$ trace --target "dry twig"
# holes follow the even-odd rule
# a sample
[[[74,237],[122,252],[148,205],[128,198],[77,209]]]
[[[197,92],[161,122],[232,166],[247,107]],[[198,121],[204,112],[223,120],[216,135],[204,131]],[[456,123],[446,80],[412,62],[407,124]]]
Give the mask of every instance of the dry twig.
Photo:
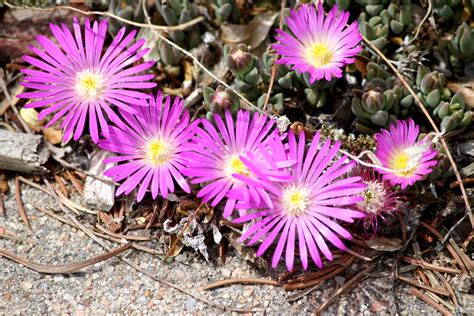
[[[131,248],[131,244],[129,242],[123,246],[117,248],[106,253],[81,262],[68,264],[59,266],[54,266],[50,264],[40,264],[31,262],[14,254],[3,249],[0,249],[0,256],[2,256],[20,264],[28,268],[40,273],[51,274],[67,274],[76,272],[82,269],[92,265],[103,261],[116,256],[127,250]]]
[[[361,281],[367,277],[368,273],[369,273],[377,266],[375,265],[371,265],[358,273],[352,278],[348,281],[340,288],[333,293],[323,304],[319,306],[317,310],[315,312],[316,315],[321,315],[322,312],[341,295],[346,292]]]
[[[444,315],[452,315],[452,312],[447,310],[447,309],[440,305],[434,300],[429,297],[422,292],[414,288],[411,288],[409,292],[411,294],[416,296],[421,299]]]
[[[217,281],[204,287],[202,290],[209,290],[217,288],[235,284],[245,284],[256,285],[254,284],[265,285],[280,286],[282,285],[278,282],[273,280],[264,279],[250,278],[243,278],[239,279],[228,279]]]
[[[265,110],[267,105],[269,101],[273,86],[277,68],[277,62],[280,56],[277,54],[275,54],[272,70],[271,76],[268,89],[262,109]],[[286,0],[282,0],[281,3],[280,20],[279,25],[279,29],[282,30],[283,26],[284,10],[286,6]]]
[[[25,210],[23,204],[21,197],[21,190],[19,176],[15,176],[15,196],[17,207],[17,209],[23,221],[27,227],[30,232],[32,232],[32,229],[28,218]]]

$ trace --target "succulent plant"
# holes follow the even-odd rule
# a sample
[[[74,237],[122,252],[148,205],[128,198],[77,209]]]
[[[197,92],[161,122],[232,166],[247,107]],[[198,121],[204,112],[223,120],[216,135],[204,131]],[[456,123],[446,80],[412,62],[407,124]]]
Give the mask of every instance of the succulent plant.
[[[262,93],[259,89],[258,85],[261,80],[261,76],[256,57],[249,52],[247,47],[243,44],[239,44],[237,47],[231,48],[228,46],[224,46],[224,59],[230,71],[234,74],[235,78],[233,84],[234,87],[248,99],[252,101],[256,100],[260,97]]]
[[[380,66],[370,61],[367,66],[367,80],[364,86],[364,91],[353,90],[357,95],[352,99],[352,112],[358,117],[358,123],[357,128],[362,132],[371,131],[370,128],[374,127],[378,128],[387,126],[398,119],[407,117],[411,112],[410,108],[413,102],[412,97],[400,81],[396,79]]]
[[[422,66],[418,68],[416,80],[416,90],[418,91],[417,95],[422,99],[433,116],[440,124],[441,132],[446,133],[461,128],[465,127],[471,123],[473,114],[466,105],[462,94],[458,92],[452,96],[450,90],[445,86],[446,80],[444,75],[436,71],[431,71],[426,67]]]
[[[449,59],[449,63],[455,68],[459,68],[465,63],[474,60],[474,30],[469,27],[464,21],[457,29],[455,35],[448,42]]]
[[[413,97],[399,79],[392,76],[380,66],[371,62],[367,65],[368,71],[364,91],[355,91],[352,101],[352,111],[357,117],[357,129],[362,132],[370,132],[372,128],[386,127],[395,120],[405,118],[419,110]],[[452,96],[450,90],[445,85],[446,81],[444,75],[436,71],[432,71],[424,66],[419,66],[416,76],[416,80],[407,80],[434,118],[440,125],[441,131],[444,133],[467,126],[472,120],[472,113],[465,104],[462,94],[458,93]]]
[[[437,24],[444,26],[450,26],[460,20],[462,13],[464,7],[461,0],[433,0],[432,5],[433,7],[432,11],[436,18]]]
[[[328,82],[324,80],[318,81],[311,84],[309,74],[305,73],[300,74],[294,71],[289,67],[282,64],[278,64],[276,70],[272,92],[287,92],[292,91],[297,92],[303,90],[306,100],[311,106],[320,107],[324,106],[326,102],[326,95],[325,90],[334,86],[337,80],[334,79]],[[265,52],[262,58],[263,61],[262,66],[262,79],[265,84],[269,84],[274,63],[275,57],[274,53],[270,52]]]
[[[219,22],[228,21],[234,23],[239,23],[240,19],[240,10],[238,6],[237,5],[236,0],[218,0],[216,1],[215,14],[216,18]]]
[[[167,25],[171,26],[181,24],[188,22],[199,15],[195,5],[186,0],[156,0],[156,4],[158,11]],[[201,41],[201,35],[199,27],[194,27],[185,31],[178,30],[170,32],[171,39],[177,44],[182,47],[190,49],[196,47]]]
[[[400,35],[403,33],[408,33],[414,26],[411,16],[411,2],[408,0],[403,0],[402,4],[398,7],[396,4],[381,0],[357,0],[356,2],[364,7],[364,12],[361,13],[358,19],[361,33],[375,46],[380,49],[384,49],[388,42],[388,38],[389,34],[396,35]]]

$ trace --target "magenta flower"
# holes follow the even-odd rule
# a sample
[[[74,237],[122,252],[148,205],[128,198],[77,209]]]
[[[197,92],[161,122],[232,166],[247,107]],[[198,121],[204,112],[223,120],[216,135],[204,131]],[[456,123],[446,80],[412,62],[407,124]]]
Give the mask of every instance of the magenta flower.
[[[150,106],[131,105],[138,114],[132,114],[120,108],[120,112],[126,124],[120,127],[110,126],[109,135],[99,142],[99,147],[118,154],[116,156],[105,159],[105,163],[121,163],[110,168],[103,174],[112,177],[116,182],[128,178],[120,186],[116,192],[117,196],[123,193],[128,194],[139,186],[137,197],[137,201],[141,201],[149,187],[151,187],[152,198],[156,198],[159,194],[166,199],[169,192],[174,192],[175,188],[174,181],[186,192],[190,194],[190,188],[181,173],[184,166],[184,153],[193,134],[193,125],[189,125],[190,116],[187,110],[183,110],[184,101],[176,97],[172,105],[169,95],[164,101],[162,93],[158,91],[156,99],[151,96]]]
[[[188,159],[187,167],[182,173],[190,177],[192,183],[205,183],[196,196],[202,198],[203,202],[211,201],[211,206],[216,206],[220,201],[224,200],[230,190],[237,189],[245,196],[257,200],[268,200],[265,190],[259,188],[255,189],[234,178],[234,174],[241,174],[250,175],[251,173],[241,160],[241,156],[245,157],[251,153],[256,153],[259,146],[271,132],[275,124],[273,119],[269,120],[267,116],[255,113],[251,119],[249,111],[238,111],[235,124],[230,111],[225,111],[225,121],[218,115],[213,115],[218,130],[207,120],[203,119],[195,129],[196,134],[191,145],[192,150],[186,154]],[[223,217],[229,217],[234,209],[237,200],[227,197]],[[263,160],[259,161],[264,164]]]
[[[252,236],[247,245],[252,245],[261,239],[264,240],[257,250],[257,256],[261,256],[277,238],[278,240],[272,261],[272,266],[276,267],[285,248],[286,253],[285,257],[288,270],[293,270],[296,248],[296,238],[303,268],[308,269],[308,252],[316,265],[321,269],[322,263],[320,252],[330,261],[333,257],[331,251],[327,245],[327,241],[342,250],[347,249],[340,238],[351,239],[351,234],[336,221],[339,220],[351,223],[354,218],[363,218],[365,214],[348,208],[363,200],[361,194],[365,187],[358,176],[342,178],[346,173],[354,167],[354,162],[349,162],[347,157],[336,158],[340,146],[340,142],[333,144],[328,140],[319,146],[320,133],[316,134],[310,146],[306,148],[305,135],[301,132],[298,142],[291,131],[288,144],[289,148],[288,157],[280,157],[283,145],[280,138],[275,137],[269,141],[268,148],[271,154],[266,155],[267,159],[273,159],[277,156],[278,161],[291,161],[296,162],[291,168],[280,168],[280,172],[291,174],[291,179],[287,181],[273,182],[267,175],[267,171],[258,166],[252,156],[247,159],[241,158],[249,170],[255,174],[257,179],[253,179],[240,174],[235,176],[250,186],[264,188],[269,194],[273,207],[269,207],[265,205],[244,199],[236,206],[248,209],[260,209],[254,213],[243,216],[234,221],[238,223],[253,221],[252,226],[245,231],[241,238],[241,242]]]
[[[388,130],[383,130],[375,135],[377,144],[375,155],[379,160],[383,167],[394,170],[395,171],[391,172],[381,169],[378,171],[383,174],[383,178],[390,181],[392,185],[400,184],[402,189],[405,189],[408,185],[412,185],[417,181],[423,178],[431,172],[433,166],[437,165],[435,158],[437,152],[432,148],[428,137],[418,142],[417,141],[419,134],[419,128],[411,118],[407,121],[397,121],[396,124],[391,124]]]
[[[39,35],[36,39],[42,49],[31,45],[30,49],[37,57],[25,55],[22,59],[40,69],[21,69],[25,76],[21,85],[38,91],[21,93],[18,98],[39,99],[24,106],[30,108],[44,108],[39,115],[39,119],[43,119],[48,115],[55,114],[47,126],[51,125],[64,116],[61,127],[65,129],[64,136],[65,142],[74,133],[74,140],[79,139],[83,132],[87,117],[89,124],[89,131],[94,142],[98,142],[99,133],[98,120],[101,132],[108,136],[109,130],[106,116],[117,125],[124,127],[123,123],[111,108],[111,104],[132,114],[138,113],[136,108],[130,105],[147,105],[142,99],[147,99],[149,95],[135,90],[155,87],[157,83],[147,82],[154,78],[154,74],[140,75],[136,74],[153,67],[154,62],[132,65],[145,55],[149,49],[139,50],[147,42],[143,39],[132,44],[136,31],[131,32],[125,37],[125,27],[120,30],[107,49],[103,52],[107,29],[107,20],[103,20],[98,24],[96,20],[91,27],[89,19],[85,18],[85,33],[82,33],[78,19],[74,18],[73,28],[74,34],[64,24],[60,27],[50,23],[51,30],[58,44],[43,36]]]
[[[373,235],[378,231],[379,218],[386,222],[385,216],[390,215],[397,211],[397,209],[399,198],[397,193],[393,191],[393,189],[389,182],[382,179],[382,176],[373,169],[360,167],[356,169],[355,175],[361,176],[362,182],[366,184],[366,188],[362,193],[363,200],[357,203],[356,208],[367,216],[362,220],[364,229],[367,235]]]
[[[276,39],[280,42],[272,45],[275,50],[281,57],[277,62],[290,66],[299,73],[309,72],[311,84],[318,80],[324,78],[328,81],[335,77],[341,78],[342,74],[342,67],[346,64],[354,63],[354,56],[363,49],[358,45],[362,38],[358,28],[357,22],[353,22],[348,28],[344,28],[349,18],[349,13],[341,11],[339,15],[336,4],[325,18],[325,16],[321,1],[320,1],[317,8],[312,4],[303,4],[296,11],[292,10],[290,15],[286,20],[288,26],[292,34],[277,29],[278,35]]]

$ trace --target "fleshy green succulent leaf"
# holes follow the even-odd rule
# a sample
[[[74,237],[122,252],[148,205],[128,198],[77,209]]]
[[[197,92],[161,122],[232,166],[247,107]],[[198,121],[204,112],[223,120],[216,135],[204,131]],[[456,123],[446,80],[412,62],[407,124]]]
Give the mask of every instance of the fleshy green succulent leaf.
[[[427,95],[426,100],[427,103],[430,108],[434,108],[438,105],[441,100],[441,95],[439,90],[433,90]]]
[[[387,122],[388,122],[389,114],[385,111],[380,110],[378,111],[372,115],[370,119],[372,123],[378,126],[382,126],[380,127],[386,126]]]

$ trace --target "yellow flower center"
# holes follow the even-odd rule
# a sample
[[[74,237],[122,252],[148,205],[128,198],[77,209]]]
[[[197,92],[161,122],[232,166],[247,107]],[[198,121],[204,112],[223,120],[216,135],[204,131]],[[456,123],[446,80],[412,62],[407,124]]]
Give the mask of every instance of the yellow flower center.
[[[292,186],[284,190],[281,198],[281,202],[283,209],[288,215],[295,216],[301,215],[307,212],[311,204],[310,195],[310,190],[306,188],[297,186]]]
[[[105,89],[104,79],[103,75],[93,70],[85,70],[79,73],[78,73],[76,77],[76,81],[75,90],[84,101],[93,101],[102,96]]]
[[[308,58],[310,63],[316,67],[319,67],[324,66],[330,63],[331,63],[332,59],[333,59],[333,55],[327,44],[317,43],[310,47],[308,53]]]
[[[226,170],[225,171],[228,176],[232,177],[232,174],[238,174],[246,176],[250,175],[250,171],[248,169],[245,165],[237,155],[233,155],[228,158],[227,163],[225,168]]]
[[[171,154],[171,148],[169,143],[163,140],[159,139],[154,139],[148,143],[146,150],[146,159],[149,163],[153,165],[158,166],[162,164],[168,160]]]
[[[418,164],[421,159],[424,150],[424,146],[416,146],[407,148],[397,153],[392,159],[389,168],[396,170],[395,174],[402,177],[406,177],[411,175],[415,171]]]
[[[393,164],[393,168],[397,170],[401,170],[406,169],[408,165],[408,161],[409,157],[406,153],[402,152],[401,153],[397,155],[394,159]]]

